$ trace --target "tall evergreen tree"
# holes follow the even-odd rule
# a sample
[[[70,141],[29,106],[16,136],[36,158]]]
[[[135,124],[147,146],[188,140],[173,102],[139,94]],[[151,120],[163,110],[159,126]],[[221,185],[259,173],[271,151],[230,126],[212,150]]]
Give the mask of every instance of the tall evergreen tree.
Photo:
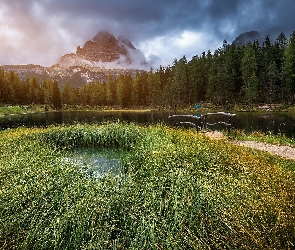
[[[245,46],[244,54],[242,60],[241,70],[242,72],[242,76],[244,83],[243,89],[245,93],[245,98],[247,103],[251,103],[252,104],[257,101],[258,101],[259,92],[258,85],[258,80],[256,74],[257,70],[257,66],[256,62],[255,53],[252,43],[248,43],[246,47]]]
[[[53,108],[56,109],[60,109],[62,108],[62,104],[60,90],[58,84],[57,80],[56,82],[55,80],[53,83],[53,93],[52,100]]]
[[[53,84],[54,86],[53,80],[49,78],[49,79],[43,81],[42,86],[44,99],[44,103],[47,105],[51,106],[53,101]]]
[[[132,77],[129,75],[125,75],[121,74],[118,79],[117,89],[117,93],[119,104],[121,107],[125,108],[132,105],[131,101],[132,93]]]
[[[285,89],[284,87],[285,95],[287,100],[292,102],[293,104],[295,101],[295,31],[291,34],[289,44],[286,50],[285,51],[285,60],[283,69],[285,84]]]
[[[113,77],[110,73],[108,76],[108,82],[107,86],[108,90],[107,89],[108,97],[108,101],[110,105],[116,105],[118,103],[117,100],[117,80],[113,78]]]
[[[65,104],[70,104],[70,89],[69,84],[70,83],[66,82],[63,88],[62,93],[62,102],[65,106]]]
[[[5,102],[5,98],[6,84],[4,78],[4,71],[0,65],[0,103],[4,103]]]
[[[183,106],[188,104],[189,102],[187,97],[190,90],[189,84],[188,73],[188,69],[187,60],[185,56],[183,56],[179,61],[175,60],[174,59],[174,63],[172,67],[172,86],[174,95],[173,100],[174,98],[173,102],[178,106]]]
[[[275,63],[275,55],[274,46],[272,45],[268,35],[267,35],[265,40],[262,46],[263,68],[261,74],[262,72],[262,79],[261,83],[263,84],[261,90],[261,97],[264,101],[265,102],[269,102],[273,100],[273,96],[275,95],[275,83],[277,79],[277,73]]]
[[[277,37],[274,47],[275,45],[275,53],[274,51],[275,56],[275,60],[277,75],[277,79],[276,86],[278,90],[277,97],[278,101],[282,102],[284,99],[284,82],[283,71],[283,67],[285,60],[285,51],[287,47],[288,43],[288,40],[283,32]]]
[[[206,56],[205,52],[203,52],[201,57],[196,56],[195,55],[189,63],[188,61],[188,73],[189,71],[188,79],[191,85],[190,90],[191,88],[190,95],[190,103],[193,103],[205,100],[208,82],[208,75],[209,77],[208,69],[208,65]]]

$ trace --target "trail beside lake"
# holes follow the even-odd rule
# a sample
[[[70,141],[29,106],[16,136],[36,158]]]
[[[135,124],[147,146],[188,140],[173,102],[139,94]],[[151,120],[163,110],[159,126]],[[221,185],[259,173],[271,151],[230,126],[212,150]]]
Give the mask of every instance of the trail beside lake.
[[[248,147],[259,150],[268,152],[272,154],[276,155],[289,159],[295,160],[295,148],[289,146],[279,145],[275,145],[267,143],[251,141],[232,141],[232,143],[238,145]]]
[[[295,148],[290,146],[284,145],[278,145],[267,143],[254,141],[234,140],[233,140],[229,142],[232,143],[236,145],[248,147],[259,150],[263,151],[289,159],[295,160]],[[223,134],[220,132],[216,131],[212,131],[210,132],[206,132],[205,135],[213,139],[226,139],[227,137]]]

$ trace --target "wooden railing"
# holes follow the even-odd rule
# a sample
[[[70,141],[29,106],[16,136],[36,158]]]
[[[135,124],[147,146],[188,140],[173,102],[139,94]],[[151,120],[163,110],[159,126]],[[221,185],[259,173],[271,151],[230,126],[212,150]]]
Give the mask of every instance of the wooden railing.
[[[186,119],[185,121],[181,121],[178,123],[182,124],[186,124],[191,125],[195,127],[197,131],[207,129],[208,126],[214,126],[220,124],[222,124],[226,126],[227,128],[228,136],[230,135],[231,123],[231,119],[237,115],[235,114],[234,114],[223,112],[218,112],[214,113],[209,113],[198,115],[172,115],[167,118],[172,118],[180,117]],[[226,116],[228,120],[226,121],[228,122],[222,121],[220,121],[212,123],[207,122],[208,117],[211,116],[218,116],[216,115]]]

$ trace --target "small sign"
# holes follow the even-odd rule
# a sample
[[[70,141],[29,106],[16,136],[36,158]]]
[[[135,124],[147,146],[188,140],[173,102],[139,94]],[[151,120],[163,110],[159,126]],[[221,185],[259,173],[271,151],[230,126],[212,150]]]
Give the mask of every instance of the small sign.
[[[201,114],[197,113],[192,116],[198,117],[201,117]]]
[[[197,104],[193,107],[196,109],[200,109],[201,107],[201,105],[199,104]]]

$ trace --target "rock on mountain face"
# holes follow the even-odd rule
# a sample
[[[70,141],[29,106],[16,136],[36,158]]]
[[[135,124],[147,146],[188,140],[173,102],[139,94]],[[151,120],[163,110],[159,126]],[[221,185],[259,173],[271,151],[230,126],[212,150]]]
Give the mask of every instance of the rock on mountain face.
[[[113,35],[106,31],[101,31],[91,40],[87,41],[82,48],[78,45],[76,53],[67,54],[62,57],[58,63],[59,66],[62,67],[79,66],[102,67],[110,69],[119,68],[140,68],[146,64],[144,55],[141,51],[137,50],[134,46],[128,39],[123,37],[115,38]]]
[[[236,45],[237,46],[243,46],[247,44],[248,42],[252,42],[258,39],[259,41],[260,37],[260,33],[256,31],[253,30],[253,31],[246,32],[241,34],[237,37],[235,39],[232,43]]]
[[[50,67],[45,67],[38,65],[3,65],[2,68],[6,71],[12,70],[19,75],[21,79],[25,80],[26,77],[33,78],[31,77],[36,76],[40,83],[45,79],[51,78],[58,81],[61,88],[65,82],[69,82],[71,86],[80,87],[84,82],[99,81],[107,81],[108,75],[110,74],[116,77],[122,74],[131,74],[133,77],[138,72],[145,70],[146,61],[142,52],[136,49],[132,43],[126,38],[122,37],[116,38],[107,31],[101,31],[91,40],[87,41],[82,48],[78,45],[76,53],[67,54],[61,57],[58,63],[53,65]]]
[[[78,45],[76,55],[86,59],[93,62],[99,61],[106,62],[110,62],[118,60],[122,56],[128,57],[128,52],[126,48],[127,46],[131,49],[135,50],[135,48],[130,41],[126,39],[123,43],[118,40],[112,35],[106,31],[102,31],[95,36],[92,41],[87,41],[82,48]]]

